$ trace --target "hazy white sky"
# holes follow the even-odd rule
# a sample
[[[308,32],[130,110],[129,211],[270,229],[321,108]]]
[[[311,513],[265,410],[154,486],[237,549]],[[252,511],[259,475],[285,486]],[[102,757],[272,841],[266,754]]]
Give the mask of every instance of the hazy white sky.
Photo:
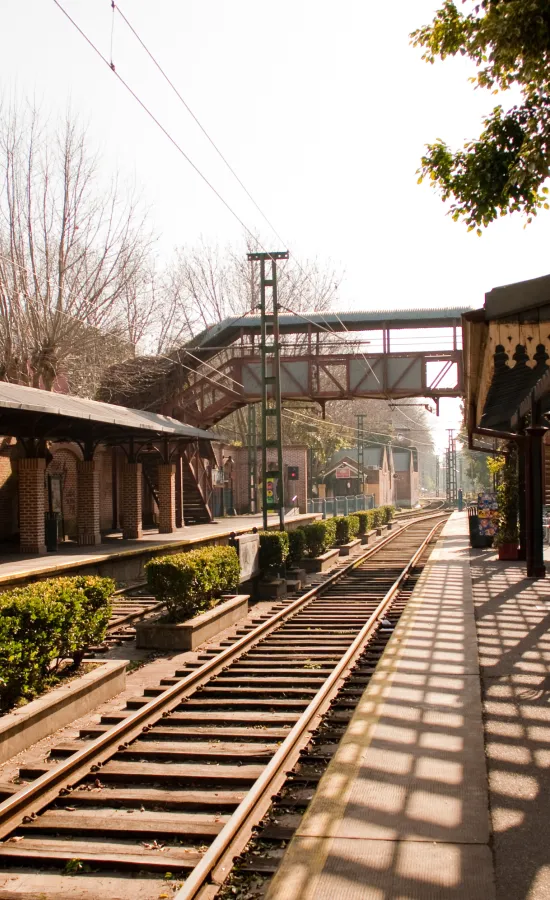
[[[250,0],[121,0],[121,7],[297,257],[329,257],[346,272],[340,291],[340,310],[483,304],[483,293],[498,285],[548,273],[549,213],[524,230],[521,218],[501,219],[480,238],[446,216],[444,206],[427,185],[418,186],[415,174],[424,144],[441,136],[456,146],[478,133],[482,114],[490,110],[496,98],[473,91],[467,80],[472,69],[460,59],[429,67],[409,45],[408,32],[429,21],[438,5],[430,0],[396,0],[391,4],[361,0],[281,0],[269,3]],[[3,90],[36,96],[48,114],[63,113],[69,101],[88,123],[91,139],[101,152],[105,174],[117,171],[141,190],[159,236],[159,255],[168,255],[174,246],[198,240],[239,241],[241,228],[50,0],[3,0],[0,42],[0,77]],[[113,58],[118,72],[125,78],[251,229],[259,231],[270,250],[282,248],[121,20],[115,16]],[[112,14],[110,0],[60,0],[106,56],[110,56]]]

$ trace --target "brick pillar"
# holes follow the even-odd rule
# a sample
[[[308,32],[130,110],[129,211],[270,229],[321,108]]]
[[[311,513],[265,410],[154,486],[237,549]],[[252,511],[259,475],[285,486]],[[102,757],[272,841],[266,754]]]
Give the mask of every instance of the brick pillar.
[[[44,519],[45,511],[44,498],[45,494],[44,485],[46,462],[44,458],[21,458],[18,465],[20,540],[20,552],[25,553],[42,554],[46,552]]]
[[[175,521],[177,530],[184,527],[183,510],[183,483],[182,460],[181,456],[178,456],[175,463],[176,471],[175,480],[176,502],[176,512]]]
[[[78,545],[95,545],[101,543],[100,524],[100,505],[98,464],[93,460],[87,460],[77,462],[77,521]]]
[[[142,464],[125,462],[122,471],[122,504],[123,538],[128,539],[136,539],[142,537]]]
[[[159,533],[172,533],[176,527],[176,506],[175,502],[176,468],[175,464],[159,464],[158,468],[159,524]]]

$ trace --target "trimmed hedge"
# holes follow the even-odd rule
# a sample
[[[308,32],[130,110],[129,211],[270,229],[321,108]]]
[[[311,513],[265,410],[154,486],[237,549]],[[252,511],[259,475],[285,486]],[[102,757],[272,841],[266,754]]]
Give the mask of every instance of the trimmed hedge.
[[[19,698],[30,698],[44,689],[55,672],[55,661],[71,658],[76,666],[80,663],[88,646],[101,642],[104,638],[111,611],[110,599],[116,585],[111,579],[94,576],[77,576],[51,579],[8,591],[0,595],[0,707],[5,710]]]
[[[288,533],[289,545],[288,563],[291,567],[298,566],[305,554],[306,548],[306,538],[302,528],[298,528]]]
[[[383,519],[382,524],[388,524],[392,519],[395,512],[395,507],[392,505],[385,505],[381,507]]]
[[[373,516],[372,520],[373,528],[377,528],[381,527],[384,523],[384,517],[383,512],[381,507],[378,507],[372,510]]]
[[[302,529],[305,535],[307,555],[312,558],[316,557],[328,550],[335,543],[336,537],[336,524],[334,519],[326,519],[328,520],[317,521],[306,524]]]
[[[366,511],[361,511],[356,514],[357,518],[359,521],[359,529],[358,534],[362,536],[373,529],[374,525],[373,518],[374,510],[370,510]]]
[[[186,552],[152,559],[145,566],[148,586],[158,599],[165,603],[168,613],[168,619],[173,622],[183,621],[211,608],[222,593],[235,590],[239,584],[240,568],[237,552],[234,547],[206,547]]]
[[[357,515],[352,514],[347,516],[339,516],[334,519],[336,531],[336,543],[340,545],[345,544],[352,540],[359,533],[359,519]]]
[[[289,554],[289,534],[283,531],[262,531],[260,534],[260,540],[259,563],[262,575],[278,575]]]

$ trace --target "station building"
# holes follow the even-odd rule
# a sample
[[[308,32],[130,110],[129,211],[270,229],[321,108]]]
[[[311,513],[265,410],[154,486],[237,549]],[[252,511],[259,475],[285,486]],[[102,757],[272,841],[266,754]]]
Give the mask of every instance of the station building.
[[[550,275],[496,288],[486,294],[483,308],[463,314],[463,347],[466,415],[470,448],[490,452],[506,450],[506,442],[513,441],[518,447],[520,559],[526,560],[528,577],[543,577],[545,573],[543,554],[543,506],[550,498],[550,453],[549,438],[550,418]]]
[[[418,457],[415,447],[394,447],[383,444],[364,448],[364,494],[373,496],[373,506],[388,504],[405,507],[412,507],[418,502],[419,492]],[[326,489],[326,498],[358,495],[362,492],[357,448],[343,448],[332,455],[323,479]]]
[[[145,527],[156,527],[162,533],[170,533],[186,523],[211,520],[212,468],[217,463],[212,442],[219,440],[215,434],[185,424],[171,417],[152,412],[127,408],[4,382],[0,384],[0,447],[0,541],[18,540],[20,552],[38,554],[46,551],[45,520],[55,521],[59,538],[69,537],[85,547],[100,544],[103,533],[121,531],[124,538],[140,538]]]

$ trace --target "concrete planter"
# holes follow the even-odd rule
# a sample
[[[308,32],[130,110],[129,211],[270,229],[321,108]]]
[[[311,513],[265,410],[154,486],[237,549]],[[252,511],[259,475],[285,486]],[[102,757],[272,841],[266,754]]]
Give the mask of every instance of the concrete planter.
[[[180,623],[168,623],[160,619],[136,624],[136,647],[146,649],[179,650],[193,650],[206,641],[215,636],[247,615],[249,595],[238,595],[221,602],[215,607],[193,618]]]
[[[363,545],[367,545],[372,544],[375,540],[377,536],[376,530],[371,530],[361,536],[361,541]]]
[[[273,600],[285,598],[287,594],[287,584],[286,580],[279,578],[275,578],[271,579],[263,579],[258,582],[258,588],[257,592],[259,600]]]
[[[53,690],[24,706],[0,718],[0,763],[4,762],[33,744],[91,711],[125,689],[127,660],[110,660],[95,665],[91,671]]]
[[[307,582],[307,574],[305,568],[292,567],[287,570],[288,579],[300,582],[300,587],[306,586]]]
[[[361,539],[357,538],[350,541],[344,544],[339,547],[339,555],[342,557],[346,557],[352,555],[356,553],[360,550],[361,546]]]
[[[329,550],[315,558],[307,558],[303,560],[303,567],[307,573],[320,573],[330,570],[336,563],[336,561],[339,556],[339,548],[335,548],[330,550]]]

